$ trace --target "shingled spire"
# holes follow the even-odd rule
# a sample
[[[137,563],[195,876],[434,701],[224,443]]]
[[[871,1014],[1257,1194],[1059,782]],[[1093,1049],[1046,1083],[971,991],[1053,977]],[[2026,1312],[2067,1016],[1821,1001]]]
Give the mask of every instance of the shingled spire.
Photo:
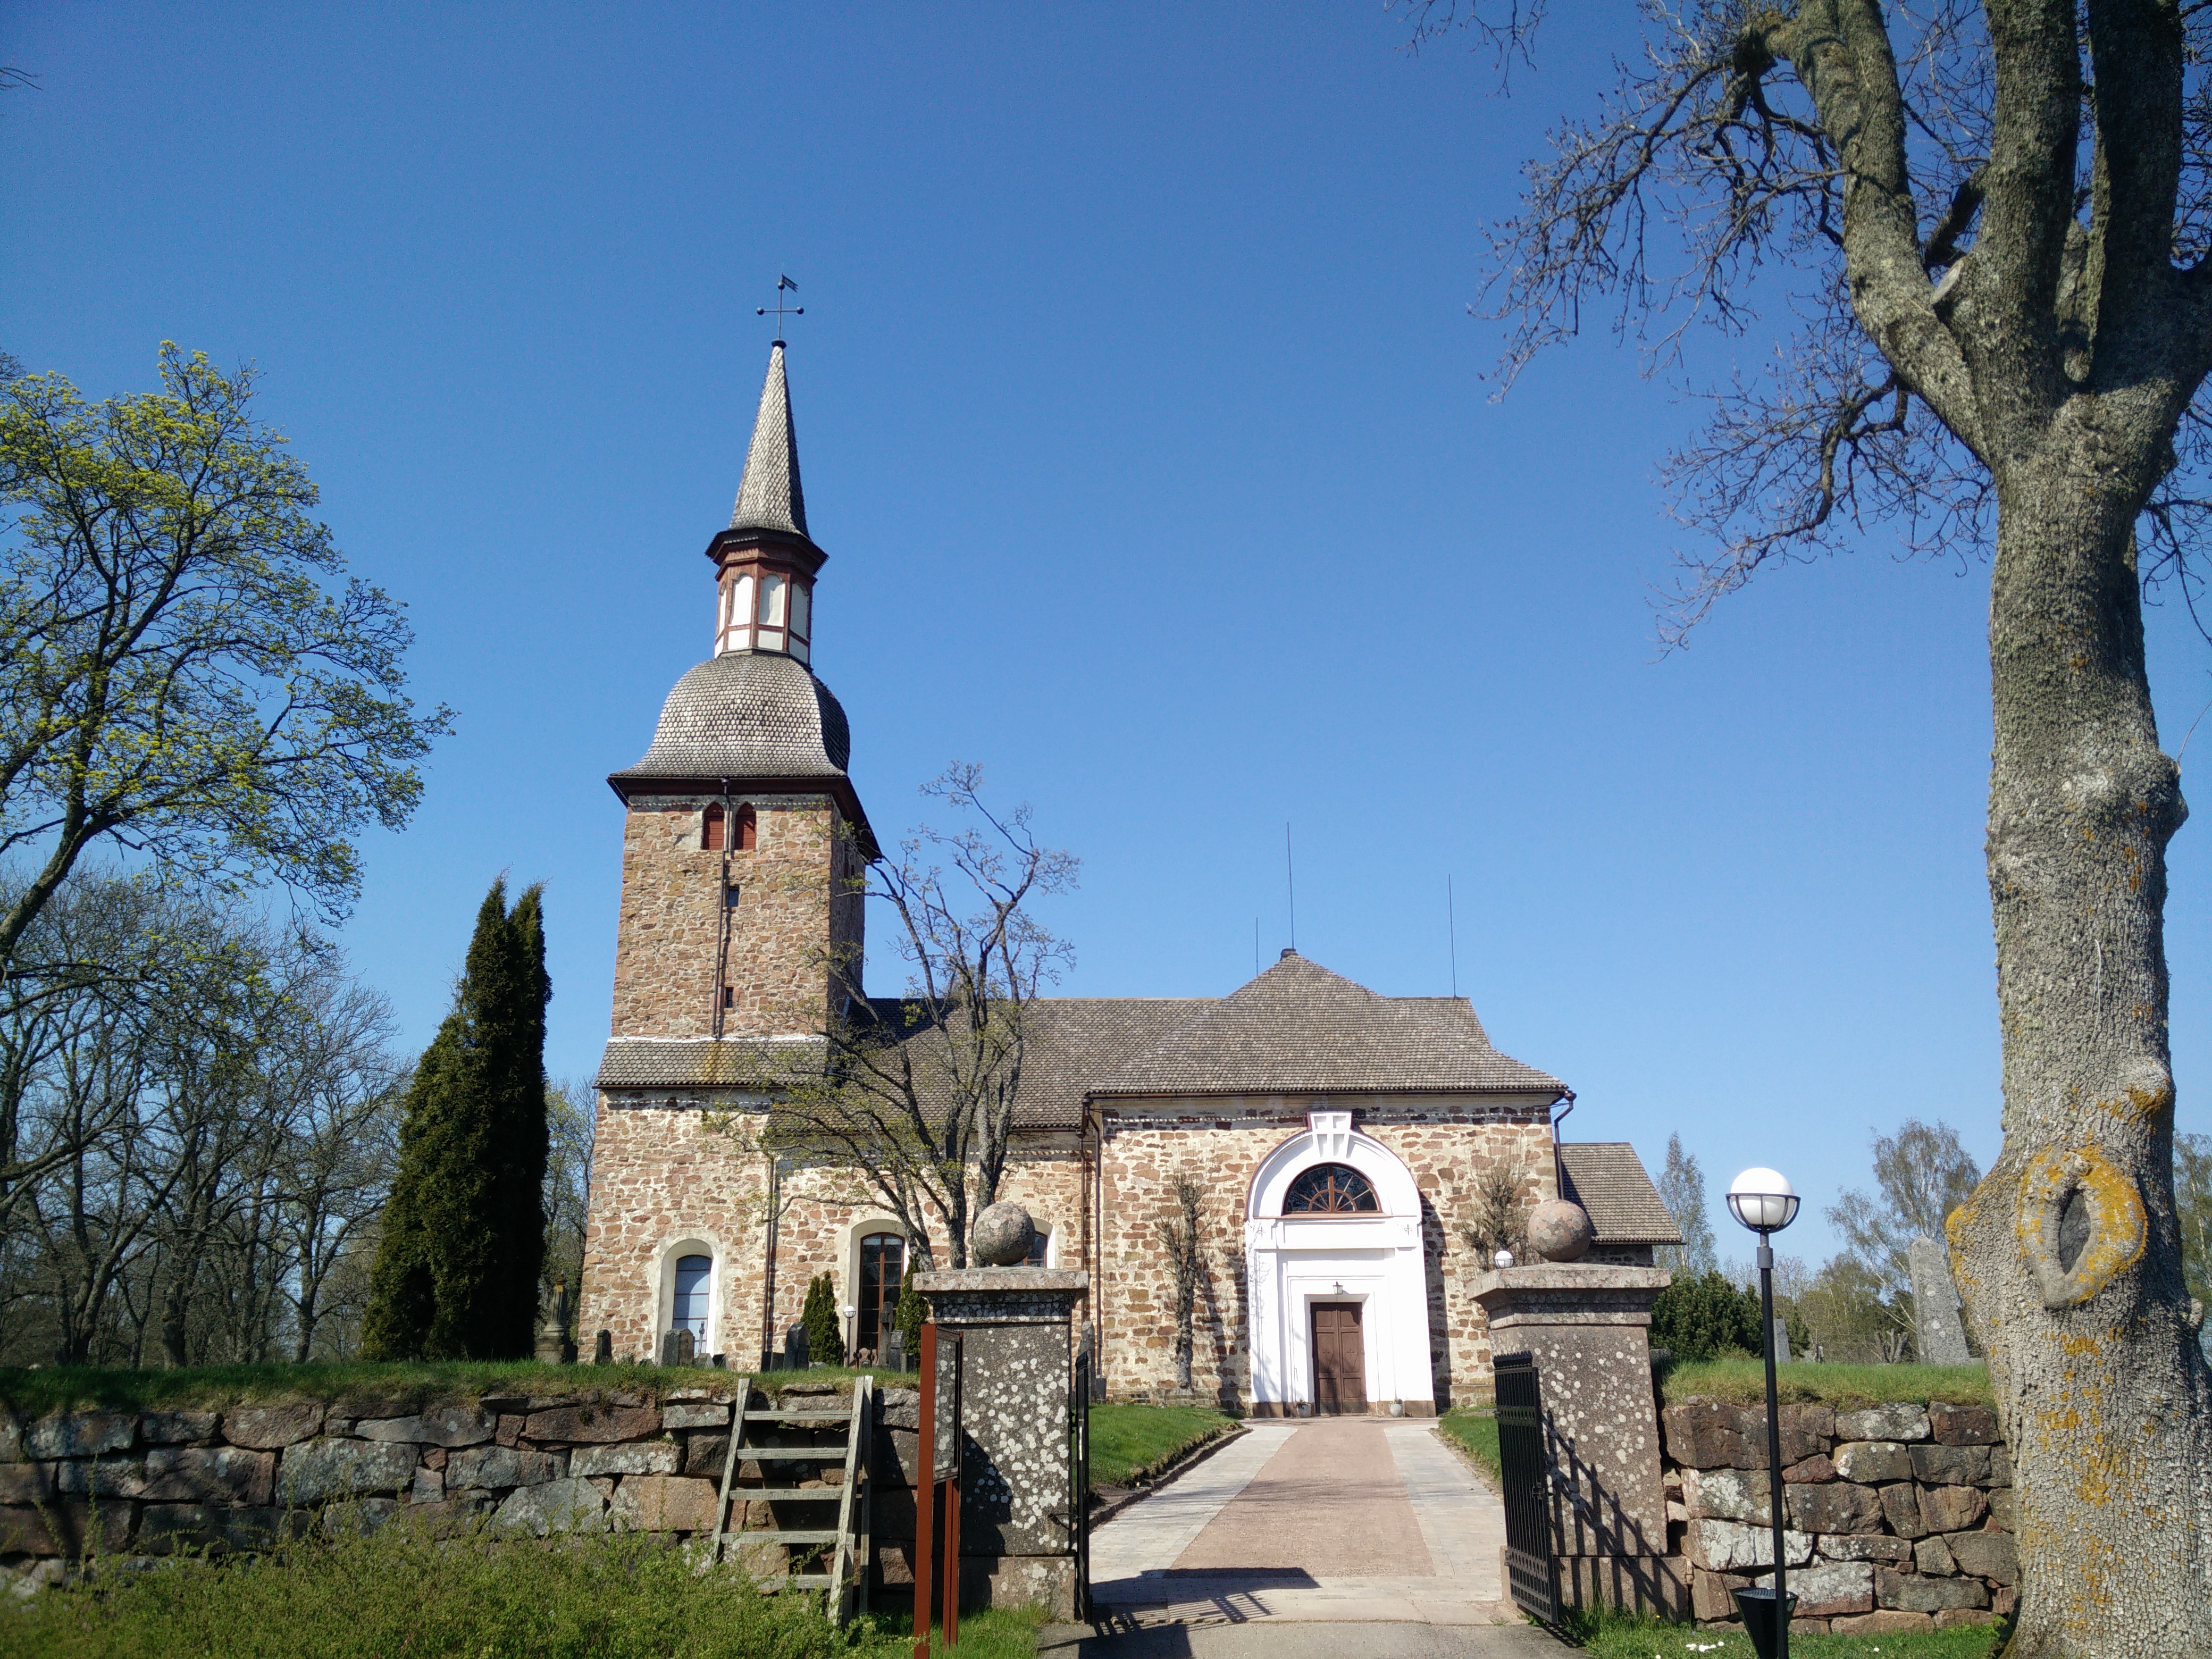
[[[784,342],[774,342],[743,478],[730,525],[731,530],[764,530],[808,538],[796,444],[786,374]]]

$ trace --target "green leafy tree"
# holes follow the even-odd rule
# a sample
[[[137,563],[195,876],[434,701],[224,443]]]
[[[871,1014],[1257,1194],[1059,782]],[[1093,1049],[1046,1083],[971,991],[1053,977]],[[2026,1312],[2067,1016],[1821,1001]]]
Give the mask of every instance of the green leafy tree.
[[[2189,1294],[2201,1308],[2212,1308],[2212,1135],[2181,1134],[2176,1136],[2174,1179],[2177,1216],[2182,1236],[2185,1274]],[[2198,1328],[2199,1344],[2212,1352],[2212,1321],[2209,1321]]]
[[[543,1194],[548,1147],[544,1049],[545,1007],[551,991],[545,970],[540,889],[532,886],[508,909],[503,879],[495,883],[481,907],[453,1008],[419,1063],[406,1100],[398,1168],[379,1246],[362,1342],[369,1358],[495,1358],[526,1357],[532,1351],[546,1240]]]
[[[1911,1306],[1912,1283],[1909,1256],[1911,1242],[1921,1236],[1942,1241],[1948,1216],[1971,1196],[1982,1172],[1950,1125],[1908,1119],[1893,1135],[1871,1137],[1876,1194],[1850,1188],[1826,1215],[1846,1242],[1850,1250],[1879,1279],[1885,1299]]]
[[[1682,1273],[1654,1302],[1650,1336],[1653,1347],[1668,1349],[1677,1360],[1706,1360],[1732,1352],[1757,1353],[1763,1352],[1759,1296],[1738,1288],[1717,1269],[1694,1274]]]
[[[1656,1265],[1682,1274],[1697,1275],[1718,1269],[1717,1245],[1707,1207],[1704,1176],[1697,1158],[1684,1152],[1679,1133],[1669,1135],[1666,1160],[1657,1187],[1662,1200],[1685,1240],[1680,1246],[1660,1246],[1653,1252]]]
[[[896,1307],[895,1322],[902,1337],[907,1362],[910,1368],[918,1364],[921,1330],[929,1316],[927,1300],[912,1284],[910,1279],[902,1285]]]
[[[811,1280],[802,1312],[802,1322],[806,1334],[811,1362],[835,1365],[844,1363],[844,1346],[833,1278],[825,1273]]]
[[[328,920],[342,917],[359,890],[359,860],[349,835],[364,823],[404,827],[422,793],[416,763],[452,720],[443,707],[421,715],[405,695],[402,659],[412,638],[401,605],[356,578],[332,590],[345,565],[327,527],[310,516],[319,492],[279,435],[254,418],[252,370],[228,374],[166,343],[159,356],[162,390],[89,404],[58,374],[0,377],[0,856],[27,860],[27,876],[0,911],[0,975],[11,975],[24,933],[88,851],[101,844],[170,873],[233,888],[273,878],[308,896]]]
[[[1809,1334],[1809,1349],[1814,1358],[1837,1363],[1897,1363],[1911,1357],[1915,1333],[1911,1300],[1892,1293],[1879,1273],[1858,1255],[1846,1252],[1826,1261],[1796,1302]]]

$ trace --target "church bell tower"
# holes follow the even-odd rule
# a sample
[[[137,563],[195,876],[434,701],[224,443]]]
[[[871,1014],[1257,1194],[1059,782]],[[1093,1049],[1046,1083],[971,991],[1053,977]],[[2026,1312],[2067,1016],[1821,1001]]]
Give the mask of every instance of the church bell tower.
[[[734,513],[705,549],[714,578],[692,627],[711,621],[712,655],[684,672],[667,697],[646,755],[608,780],[625,809],[611,1036],[598,1076],[599,1112],[579,1311],[580,1337],[623,1358],[653,1358],[687,1330],[697,1352],[754,1354],[771,1346],[777,1310],[771,1257],[757,1212],[767,1164],[743,1138],[719,1133],[706,1108],[759,1104],[763,1078],[820,1054],[823,1022],[842,994],[856,992],[864,908],[854,884],[877,848],[848,775],[848,723],[835,696],[815,674],[816,581],[827,557],[808,532],[786,374],[785,343],[774,343]]]
[[[711,657],[689,670],[672,690],[645,757],[608,780],[627,810],[611,1038],[601,1080],[656,1090],[708,1087],[729,1072],[714,1054],[719,1042],[815,1036],[841,988],[831,961],[850,962],[846,978],[857,977],[864,907],[851,886],[875,846],[848,773],[849,732],[844,711],[813,671],[817,579],[827,558],[808,531],[782,340],[774,343],[732,520],[705,548],[714,574]]]

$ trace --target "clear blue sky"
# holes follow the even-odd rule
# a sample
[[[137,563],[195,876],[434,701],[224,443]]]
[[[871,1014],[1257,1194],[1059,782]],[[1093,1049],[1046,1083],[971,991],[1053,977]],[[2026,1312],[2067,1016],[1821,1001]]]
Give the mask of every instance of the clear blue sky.
[[[1785,1248],[1817,1261],[1831,1245],[1819,1207],[1869,1176],[1869,1130],[1940,1115],[1992,1158],[1998,1105],[1992,952],[1981,851],[1989,732],[1983,568],[1897,562],[1890,547],[1759,580],[1676,656],[1656,658],[1646,599],[1679,543],[1653,479],[1658,453],[1694,416],[1600,331],[1487,402],[1496,329],[1474,319],[1485,222],[1510,210],[1521,164],[1561,110],[1587,110],[1614,42],[1555,29],[1510,101],[1462,43],[1407,54],[1405,17],[1364,0],[1256,6],[12,6],[0,15],[0,58],[37,72],[40,88],[0,100],[0,345],[100,395],[148,387],[161,338],[264,368],[266,410],[311,465],[354,567],[412,605],[418,695],[459,711],[410,830],[368,840],[368,888],[344,940],[420,1045],[442,1015],[477,902],[495,874],[549,884],[554,1070],[588,1075],[608,1024],[621,813],[603,778],[641,755],[667,688],[709,648],[708,536],[728,518],[771,331],[752,315],[783,270],[803,284],[790,367],[812,529],[832,556],[819,586],[817,667],[853,717],[854,780],[886,837],[918,817],[917,784],[961,757],[1085,860],[1082,890],[1048,914],[1081,952],[1066,990],[1088,994],[1220,994],[1287,941],[1282,825],[1295,824],[1300,950],[1387,994],[1447,989],[1446,874],[1457,890],[1458,979],[1500,1045],[1578,1090],[1570,1138],[1632,1139],[1654,1170],[1677,1128],[1719,1189],[1753,1161],[1792,1172],[1810,1202]],[[2204,1129],[2211,870],[2200,824],[2175,843],[2169,926],[2182,1127]],[[2212,657],[2172,610],[2153,618],[2154,665],[2170,748],[2212,692]]]

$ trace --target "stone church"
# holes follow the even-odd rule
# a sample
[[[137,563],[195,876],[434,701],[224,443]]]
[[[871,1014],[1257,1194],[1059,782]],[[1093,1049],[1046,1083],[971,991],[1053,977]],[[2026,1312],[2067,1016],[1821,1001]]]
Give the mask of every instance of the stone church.
[[[1565,1194],[1592,1217],[1596,1259],[1641,1265],[1679,1235],[1627,1144],[1557,1144],[1553,1114],[1574,1098],[1559,1079],[1498,1051],[1466,999],[1381,996],[1288,951],[1251,981],[1218,998],[1064,998],[1035,1003],[1012,1160],[1001,1191],[1036,1218],[1035,1262],[1090,1273],[1086,1325],[1109,1398],[1158,1397],[1179,1391],[1174,1269],[1163,1231],[1186,1176],[1203,1192],[1191,1383],[1195,1394],[1258,1416],[1339,1411],[1427,1414],[1490,1391],[1488,1332],[1467,1282],[1485,1267],[1465,1237],[1485,1175],[1512,1170],[1530,1202]],[[605,1330],[617,1357],[652,1358],[669,1332],[690,1329],[698,1350],[749,1370],[782,1344],[814,1276],[833,1275],[851,1352],[878,1351],[914,1252],[898,1224],[836,1170],[776,1170],[742,1127],[771,1103],[732,1088],[740,1054],[819,1052],[833,985],[827,959],[864,945],[864,913],[852,881],[877,848],[849,769],[852,739],[844,710],[811,666],[820,616],[814,591],[828,556],[808,532],[781,342],[774,345],[734,514],[705,548],[714,574],[713,653],[678,680],[642,759],[608,780],[625,810],[611,1031],[602,1064],[579,1329],[586,1345]]]

